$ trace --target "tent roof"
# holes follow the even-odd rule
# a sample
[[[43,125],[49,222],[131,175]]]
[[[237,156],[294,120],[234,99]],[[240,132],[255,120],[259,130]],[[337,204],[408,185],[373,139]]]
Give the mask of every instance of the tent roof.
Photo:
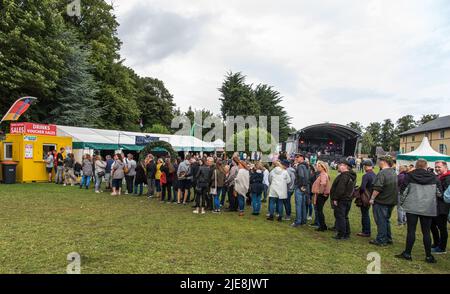
[[[450,156],[445,155],[438,152],[433,149],[430,145],[429,141],[427,137],[424,137],[421,143],[417,149],[409,153],[397,155],[397,159],[410,160],[416,160],[421,158],[429,160],[443,160],[450,161]]]
[[[64,126],[57,125],[57,134],[60,136],[68,136],[73,138],[74,146],[82,148],[86,147],[94,149],[115,149],[140,150],[145,146],[136,146],[135,143],[136,136],[145,136],[158,137],[162,141],[170,143],[176,151],[214,151],[216,148],[214,142],[205,142],[195,137],[191,136],[172,135],[164,134],[147,133],[131,132],[115,130],[110,130]]]

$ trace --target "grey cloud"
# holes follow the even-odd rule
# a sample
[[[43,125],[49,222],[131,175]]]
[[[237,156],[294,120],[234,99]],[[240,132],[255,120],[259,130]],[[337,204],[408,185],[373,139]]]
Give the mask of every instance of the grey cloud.
[[[335,104],[340,103],[359,101],[370,99],[387,99],[393,96],[387,93],[382,93],[372,89],[356,88],[341,88],[327,88],[321,91],[320,92],[320,96],[327,102]]]
[[[157,10],[147,5],[136,5],[126,14],[120,18],[119,36],[123,42],[122,54],[127,57],[131,64],[137,66],[159,61],[173,54],[187,52],[194,47],[196,43],[199,39],[203,29],[208,21],[208,16],[188,17],[171,12]]]

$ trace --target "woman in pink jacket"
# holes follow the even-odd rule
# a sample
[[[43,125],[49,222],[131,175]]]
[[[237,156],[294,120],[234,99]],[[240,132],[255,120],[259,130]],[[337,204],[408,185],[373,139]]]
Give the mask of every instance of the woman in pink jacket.
[[[330,177],[328,173],[328,165],[322,161],[318,161],[316,165],[317,167],[317,171],[321,173],[317,178],[312,187],[312,192],[314,195],[314,204],[317,208],[319,228],[316,230],[320,232],[326,231],[327,227],[325,221],[325,217],[323,211],[324,206],[329,197],[331,185],[330,182]]]

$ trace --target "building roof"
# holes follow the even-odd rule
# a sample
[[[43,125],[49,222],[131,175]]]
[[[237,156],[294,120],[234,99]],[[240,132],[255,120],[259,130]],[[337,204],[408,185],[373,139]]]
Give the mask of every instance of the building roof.
[[[411,129],[400,134],[402,137],[402,135],[406,135],[420,133],[426,132],[443,129],[447,129],[450,128],[450,115],[440,117],[432,121],[426,123],[418,127]]]

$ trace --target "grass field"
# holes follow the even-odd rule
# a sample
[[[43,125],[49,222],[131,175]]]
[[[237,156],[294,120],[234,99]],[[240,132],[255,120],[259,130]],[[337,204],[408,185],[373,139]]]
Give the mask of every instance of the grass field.
[[[235,213],[194,215],[190,207],[161,203],[141,197],[125,196],[113,197],[106,193],[98,194],[75,187],[64,187],[51,184],[0,185],[0,273],[65,273],[67,264],[67,253],[78,252],[81,256],[81,273],[359,273],[364,274],[369,263],[366,259],[368,253],[375,251],[381,255],[381,272],[386,273],[450,273],[450,261],[448,255],[436,256],[438,263],[433,265],[425,264],[422,242],[419,234],[413,253],[413,262],[398,260],[392,257],[403,250],[406,228],[397,226],[393,215],[394,246],[381,248],[369,245],[368,240],[354,236],[360,229],[360,213],[354,205],[351,212],[352,239],[348,241],[336,241],[331,239],[333,232],[318,233],[311,227],[291,228],[288,222],[268,222],[263,215],[258,217],[252,216],[248,206],[246,216],[240,217]],[[327,223],[331,226],[334,221],[329,202],[326,206]]]

